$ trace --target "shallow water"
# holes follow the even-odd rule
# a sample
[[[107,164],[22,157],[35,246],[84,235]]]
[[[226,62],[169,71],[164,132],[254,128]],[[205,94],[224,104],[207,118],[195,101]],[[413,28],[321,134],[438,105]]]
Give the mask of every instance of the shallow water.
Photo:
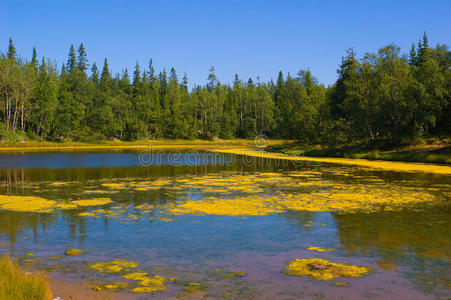
[[[117,287],[118,292],[129,292],[140,285],[140,281],[125,279],[120,276],[138,271],[147,273],[149,278],[156,275],[164,277],[166,289],[148,294],[137,294],[138,298],[149,296],[158,298],[189,297],[292,299],[301,298],[345,298],[422,299],[451,297],[450,255],[451,175],[386,171],[341,165],[261,159],[190,150],[147,153],[122,150],[118,151],[80,151],[63,153],[27,152],[0,155],[1,194],[0,199],[0,253],[10,253],[24,264],[51,271],[55,276],[74,281],[88,281],[102,288],[114,282],[127,282],[127,287]],[[283,274],[288,261],[296,259],[323,258],[333,262],[371,267],[373,272],[362,277],[320,280]],[[139,266],[114,273],[101,273],[91,267],[94,263],[121,259],[137,262]],[[85,250],[81,256],[65,257],[64,253],[69,247]],[[321,247],[332,251],[320,252],[307,249],[311,247]],[[244,277],[227,276],[234,272],[246,272]],[[346,281],[348,286],[333,286],[336,281]],[[33,196],[28,199],[10,196]]]

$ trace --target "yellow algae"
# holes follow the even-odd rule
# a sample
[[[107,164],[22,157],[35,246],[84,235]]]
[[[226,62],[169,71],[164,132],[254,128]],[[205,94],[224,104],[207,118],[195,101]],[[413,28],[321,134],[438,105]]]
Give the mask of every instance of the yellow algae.
[[[84,213],[79,213],[79,216],[86,217],[96,217],[97,215],[96,213],[92,212],[82,212]]]
[[[371,268],[363,266],[341,264],[339,263],[333,263],[327,260],[316,258],[312,258],[310,259],[297,259],[290,261],[286,268],[285,274],[295,276],[308,276],[318,280],[329,280],[340,277],[359,277],[363,276],[367,274],[371,271]]]
[[[137,280],[142,280],[147,278],[148,273],[144,272],[135,272],[133,273],[129,273],[122,276],[124,279]]]
[[[62,258],[59,256],[49,256],[48,259],[53,260],[59,260]]]
[[[65,255],[68,256],[77,256],[81,255],[84,251],[80,249],[72,248],[73,249],[69,249],[65,251]]]
[[[209,214],[218,215],[241,216],[245,215],[254,216],[267,215],[271,213],[282,212],[284,211],[278,207],[274,207],[269,198],[255,197],[243,197],[245,198],[223,199],[219,199],[211,198],[207,200],[189,201],[169,210],[169,212],[176,215],[179,214]]]
[[[53,186],[59,186],[66,185],[69,183],[67,182],[53,182],[48,185]]]
[[[136,288],[131,290],[131,292],[136,293],[148,293],[167,290],[167,288],[165,284],[166,279],[164,277],[157,275],[156,275],[152,277],[145,277],[137,276],[139,283],[138,283],[140,286]]]
[[[143,191],[156,190],[161,188],[159,187],[154,187],[150,186],[148,187],[137,187],[133,189],[136,191]]]
[[[311,246],[313,247],[308,247],[307,250],[315,251],[320,252],[331,252],[337,249],[332,248],[328,248],[326,249],[321,247],[317,247]]]
[[[94,199],[78,200],[70,202],[79,206],[85,207],[86,206],[98,206],[108,204],[114,202],[109,198],[92,198]]]
[[[83,191],[83,193],[92,194],[107,194],[116,193],[116,191],[112,191],[108,190],[109,191],[101,190],[85,190],[87,191]]]
[[[105,285],[104,286],[105,289],[116,290],[114,289],[125,288],[128,286],[128,283],[124,282],[115,282]]]
[[[135,209],[144,210],[150,210],[154,208],[154,205],[150,204],[142,204],[134,207]]]
[[[116,189],[123,189],[127,186],[126,185],[125,183],[103,183],[100,185],[107,188]]]
[[[224,276],[228,277],[243,277],[247,276],[247,273],[245,272],[232,272],[234,273],[229,273]]]
[[[91,264],[90,268],[97,272],[102,273],[109,273],[111,274],[124,272],[137,267],[140,265],[137,262],[118,259],[113,259],[115,260],[95,263]]]
[[[334,286],[348,286],[349,283],[345,281],[338,281],[331,284]]]
[[[297,161],[303,161],[320,162],[337,164],[352,165],[371,168],[405,172],[424,172],[447,175],[451,175],[451,167],[447,166],[432,164],[383,161],[360,159],[338,158],[313,157],[295,156],[261,151],[241,148],[230,148],[228,149],[216,149],[212,151],[217,152],[250,156],[259,158],[278,159]]]
[[[30,196],[22,196],[4,195],[0,195],[0,209],[13,211],[24,212],[51,212],[56,203],[56,201],[44,199],[45,198]]]
[[[59,203],[54,207],[57,209],[64,209],[62,210],[70,209],[74,209],[78,207],[78,205],[71,203]]]

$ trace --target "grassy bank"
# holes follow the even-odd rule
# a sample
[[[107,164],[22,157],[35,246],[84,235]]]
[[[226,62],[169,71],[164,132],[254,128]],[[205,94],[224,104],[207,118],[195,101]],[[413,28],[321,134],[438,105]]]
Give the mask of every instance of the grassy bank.
[[[0,300],[45,300],[52,299],[52,295],[48,284],[46,280],[42,275],[29,273],[24,271],[6,255],[0,256]]]
[[[158,140],[139,140],[130,142],[126,142],[117,140],[113,141],[106,141],[99,143],[67,142],[40,142],[36,141],[16,142],[12,143],[6,142],[0,142],[0,151],[29,150],[35,149],[44,150],[48,149],[52,150],[63,149],[96,149],[119,148],[135,148],[152,146],[153,147],[201,147],[234,146],[251,146],[255,145],[255,141],[250,139],[240,139],[224,140],[220,139],[214,140],[203,140],[197,139],[193,140],[171,139],[160,139]],[[274,146],[284,144],[290,141],[284,140],[270,140],[270,145]]]
[[[432,163],[451,164],[451,139],[445,139],[439,140],[437,139],[421,140],[414,144],[406,144],[395,147],[383,145],[373,146],[363,145],[344,145],[338,146],[310,145],[291,143],[280,144],[271,146],[267,149],[269,151],[299,156],[320,157],[326,157],[349,158],[378,160],[416,162]]]

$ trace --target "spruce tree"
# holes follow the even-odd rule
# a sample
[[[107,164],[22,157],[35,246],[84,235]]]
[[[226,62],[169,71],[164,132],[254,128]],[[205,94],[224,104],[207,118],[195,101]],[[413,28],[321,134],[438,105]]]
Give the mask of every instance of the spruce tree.
[[[8,52],[7,53],[7,58],[11,60],[15,60],[17,58],[16,55],[16,51],[15,47],[11,38],[9,40]]]
[[[72,73],[76,66],[76,57],[74,47],[75,46],[71,45],[67,62],[67,64],[66,68],[69,73]]]
[[[37,52],[35,47],[33,47],[32,57],[31,62],[32,65],[37,66]]]
[[[109,69],[107,58],[105,58],[103,67],[100,79],[100,89],[104,91],[110,88],[111,76]]]
[[[86,75],[86,71],[88,66],[87,54],[85,49],[83,43],[81,43],[78,49],[78,59],[77,64],[78,70],[79,70],[84,74]]]
[[[91,69],[91,75],[90,80],[97,86],[99,83],[99,77],[98,68],[95,62],[94,62]]]

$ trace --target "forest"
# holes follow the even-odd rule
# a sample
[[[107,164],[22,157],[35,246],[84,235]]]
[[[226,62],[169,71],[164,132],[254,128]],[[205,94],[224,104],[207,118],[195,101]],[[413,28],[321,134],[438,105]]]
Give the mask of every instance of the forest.
[[[98,142],[117,139],[127,141],[150,138],[213,139],[253,138],[261,133],[271,138],[298,140],[302,142],[336,144],[354,142],[368,143],[379,141],[395,144],[426,137],[451,135],[451,53],[445,44],[430,45],[426,34],[406,53],[402,53],[399,47],[393,44],[382,47],[375,53],[367,53],[358,58],[353,49],[348,49],[339,66],[336,82],[329,86],[322,85],[308,70],[300,70],[296,75],[279,73],[275,81],[261,82],[258,78],[243,80],[237,74],[231,84],[220,83],[212,66],[205,85],[189,88],[186,72],[181,79],[174,68],[156,73],[151,60],[145,68],[137,63],[131,75],[126,68],[122,73],[112,75],[106,57],[102,66],[88,62],[87,51],[82,42],[77,49],[72,44],[66,63],[59,66],[50,58],[39,58],[36,48],[32,49],[30,61],[18,55],[11,39],[6,53],[0,53],[0,140],[5,141],[34,140]]]

